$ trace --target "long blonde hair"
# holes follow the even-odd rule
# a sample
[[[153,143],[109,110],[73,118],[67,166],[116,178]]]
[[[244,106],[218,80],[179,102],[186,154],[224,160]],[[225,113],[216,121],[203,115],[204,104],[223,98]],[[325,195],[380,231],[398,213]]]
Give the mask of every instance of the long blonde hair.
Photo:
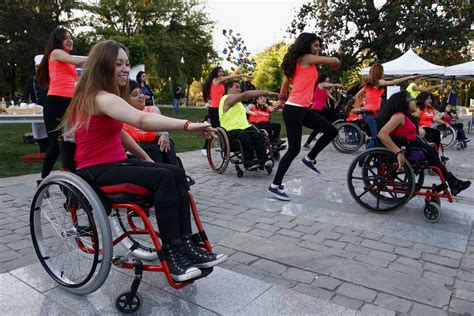
[[[380,64],[374,64],[374,65],[370,67],[368,76],[365,79],[363,83],[364,86],[372,86],[376,88],[379,88],[379,80],[383,79],[384,70],[383,66]]]
[[[122,44],[112,40],[108,40],[99,42],[93,46],[88,57],[87,62],[82,75],[76,86],[73,98],[64,116],[61,127],[70,127],[74,125],[75,128],[83,127],[88,125],[94,112],[94,104],[96,95],[103,91],[114,94],[122,98],[130,104],[130,98],[128,88],[128,83],[124,86],[119,86],[116,79],[115,72],[117,57],[120,49],[124,49],[128,56],[128,49]]]

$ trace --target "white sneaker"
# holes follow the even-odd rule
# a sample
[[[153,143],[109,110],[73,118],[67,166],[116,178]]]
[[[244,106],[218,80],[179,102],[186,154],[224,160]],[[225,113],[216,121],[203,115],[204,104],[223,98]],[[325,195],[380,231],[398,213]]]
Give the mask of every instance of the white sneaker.
[[[205,157],[207,157],[207,150],[205,149],[201,149],[201,154]]]

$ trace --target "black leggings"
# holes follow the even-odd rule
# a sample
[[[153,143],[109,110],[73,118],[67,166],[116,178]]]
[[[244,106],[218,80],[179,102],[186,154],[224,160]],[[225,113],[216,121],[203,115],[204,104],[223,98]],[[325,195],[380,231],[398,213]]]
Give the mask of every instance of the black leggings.
[[[153,196],[156,216],[161,239],[165,243],[169,243],[184,235],[192,232],[191,227],[190,210],[188,194],[189,189],[184,172],[184,170],[174,165],[152,163],[132,158],[119,163],[97,165],[76,170],[77,173],[92,181],[99,186],[122,184],[126,183],[138,185],[144,187],[153,192]]]
[[[208,115],[210,122],[211,126],[214,128],[220,127],[220,123],[219,116],[218,108],[213,108],[209,107],[208,110]],[[206,149],[208,145],[208,140],[205,140],[203,147],[203,149]]]
[[[441,142],[441,134],[439,130],[429,127],[423,127],[426,133],[425,138],[428,141],[436,144],[438,148],[440,148]]]
[[[254,124],[260,129],[264,129],[268,134],[271,142],[272,141],[273,142],[279,139],[280,137],[281,126],[279,123],[263,122],[262,122]]]
[[[325,118],[328,122],[332,123],[334,122],[336,118],[332,111],[326,108],[321,109],[323,110],[310,110],[313,112]],[[309,135],[309,136],[306,142],[308,145],[315,139],[318,133],[320,133],[320,130],[316,129]]]
[[[160,150],[160,147],[156,140],[153,142],[139,142],[138,144],[150,157],[154,162],[158,163],[162,163],[173,164],[178,166],[178,162],[175,150],[173,143],[170,143],[170,149],[166,152]]]
[[[49,142],[49,146],[43,163],[41,176],[43,179],[49,175],[52,170],[57,159],[60,153],[59,149],[58,138],[62,133],[58,128],[59,125],[72,99],[70,98],[55,96],[48,96],[46,98],[43,114],[45,124],[48,135]]]
[[[286,128],[288,140],[288,150],[281,160],[278,167],[273,183],[277,185],[281,185],[284,176],[292,162],[298,155],[301,148],[302,130],[303,126],[316,130],[324,134],[318,140],[307,156],[311,159],[315,159],[318,154],[337,136],[337,129],[323,117],[311,111],[308,108],[288,105],[283,106],[283,117]]]

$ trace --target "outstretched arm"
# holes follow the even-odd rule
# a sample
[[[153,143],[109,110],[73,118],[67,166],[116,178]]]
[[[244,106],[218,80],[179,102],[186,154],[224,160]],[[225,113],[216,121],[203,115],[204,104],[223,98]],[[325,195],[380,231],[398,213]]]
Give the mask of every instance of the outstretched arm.
[[[383,79],[379,80],[379,86],[384,86],[397,85],[407,80],[409,80],[414,79],[418,77],[417,75],[411,75],[413,76],[408,76],[396,79],[390,80],[385,80]]]
[[[236,94],[232,94],[227,97],[224,103],[224,106],[223,111],[226,112],[234,105],[239,102],[250,99],[259,97],[260,96],[278,96],[278,94],[270,91],[264,90],[250,90],[242,93]]]
[[[442,84],[427,87],[419,86],[415,84],[413,87],[413,89],[417,91],[429,93],[433,91],[433,90],[440,89],[442,88]]]
[[[306,54],[301,58],[301,62],[302,66],[308,65],[311,64],[340,64],[340,62],[338,58],[334,57],[322,56],[310,54]]]
[[[67,53],[64,50],[60,49],[56,49],[51,52],[51,61],[55,61],[64,62],[80,66],[80,65],[84,64],[87,60],[87,57],[81,56],[74,56]]]
[[[234,74],[232,75],[220,77],[214,79],[214,83],[217,84],[224,83],[224,82],[229,80],[234,79],[245,77],[248,77],[244,74]]]
[[[319,82],[319,87],[323,89],[338,88],[343,88],[345,87],[341,84],[337,83],[333,83],[321,82],[320,84]]]

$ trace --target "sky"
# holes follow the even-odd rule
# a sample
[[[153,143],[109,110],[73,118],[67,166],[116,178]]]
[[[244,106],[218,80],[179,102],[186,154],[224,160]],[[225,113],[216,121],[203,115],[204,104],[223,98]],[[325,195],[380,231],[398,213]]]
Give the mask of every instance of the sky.
[[[223,28],[227,30],[231,29],[235,32],[239,32],[246,45],[248,51],[253,55],[278,42],[284,40],[288,41],[288,34],[286,31],[296,13],[303,4],[309,2],[308,0],[289,0],[285,1],[281,0],[242,0],[238,1],[232,0],[208,0],[205,5],[205,9],[209,14],[210,19],[216,22],[216,26],[213,33],[214,47],[220,57],[224,57],[222,51],[226,46],[226,39],[222,32]],[[222,64],[226,68],[230,68],[231,64],[226,62]]]

